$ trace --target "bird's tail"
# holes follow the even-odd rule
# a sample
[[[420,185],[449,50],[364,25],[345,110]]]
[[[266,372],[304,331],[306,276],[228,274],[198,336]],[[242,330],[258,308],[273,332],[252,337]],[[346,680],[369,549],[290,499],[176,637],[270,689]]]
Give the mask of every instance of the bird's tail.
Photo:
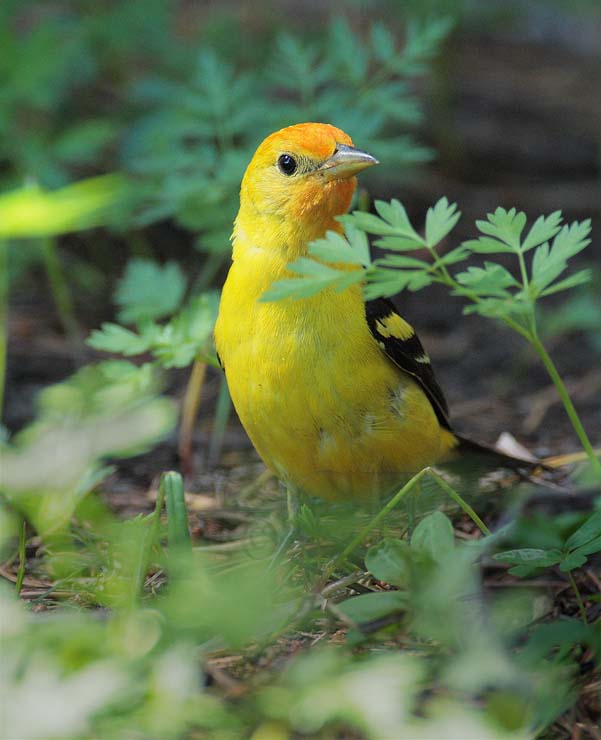
[[[499,442],[501,448],[476,442],[464,436],[454,433],[457,442],[454,451],[460,454],[474,454],[489,459],[491,463],[500,467],[504,467],[519,471],[532,473],[537,470],[547,471],[556,470],[571,465],[587,461],[588,457],[586,453],[582,451],[559,455],[549,456],[541,459],[536,457],[514,440],[511,435],[501,435]],[[601,447],[594,450],[596,456],[601,458]]]
[[[458,434],[454,433],[457,443],[453,451],[460,456],[476,456],[484,463],[496,467],[502,467],[530,474],[536,470],[548,468],[545,461],[539,459],[516,444],[517,450],[506,451],[493,446],[480,443]]]

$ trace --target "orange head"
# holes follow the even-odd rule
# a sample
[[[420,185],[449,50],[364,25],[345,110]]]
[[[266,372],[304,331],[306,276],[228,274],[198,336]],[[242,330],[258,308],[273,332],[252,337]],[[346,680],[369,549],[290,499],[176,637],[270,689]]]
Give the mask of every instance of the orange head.
[[[287,127],[268,136],[257,149],[247,169],[242,182],[240,197],[240,211],[236,224],[255,240],[271,242],[282,240],[305,243],[323,235],[327,229],[336,227],[335,217],[347,211],[356,185],[355,175],[378,161],[368,153],[353,147],[351,137],[330,124],[304,123]],[[263,243],[266,247],[281,246],[276,243]]]

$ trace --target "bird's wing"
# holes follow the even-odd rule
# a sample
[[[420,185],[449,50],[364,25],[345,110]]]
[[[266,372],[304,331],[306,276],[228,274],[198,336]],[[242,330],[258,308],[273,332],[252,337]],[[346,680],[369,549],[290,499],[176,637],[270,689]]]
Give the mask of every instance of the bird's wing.
[[[413,328],[397,312],[393,303],[389,299],[379,298],[366,302],[366,319],[372,334],[384,352],[400,369],[409,374],[419,383],[430,401],[441,425],[450,430],[449,414],[447,402],[431,367],[430,360]]]

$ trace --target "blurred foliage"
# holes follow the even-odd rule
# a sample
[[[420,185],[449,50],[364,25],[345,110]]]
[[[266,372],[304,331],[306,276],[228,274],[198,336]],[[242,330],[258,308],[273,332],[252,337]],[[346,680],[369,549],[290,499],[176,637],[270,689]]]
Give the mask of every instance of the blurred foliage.
[[[368,549],[364,562],[374,577],[397,585],[396,591],[370,590],[359,596],[320,597],[290,585],[299,576],[299,562],[283,562],[274,570],[266,567],[268,560],[240,552],[226,557],[198,549],[169,554],[169,585],[156,581],[157,594],[138,593],[139,583],[135,565],[142,551],[151,553],[152,571],[163,564],[163,525],[150,544],[147,538],[154,515],[136,522],[141,536],[133,536],[132,522],[107,520],[88,532],[88,545],[96,538],[113,557],[89,562],[94,581],[82,571],[59,582],[64,594],[86,583],[89,597],[113,607],[100,619],[91,611],[58,610],[53,619],[33,618],[2,588],[2,642],[5,701],[4,729],[7,737],[119,737],[137,733],[156,738],[251,736],[285,738],[296,732],[312,737],[340,737],[352,732],[362,737],[437,737],[450,731],[463,738],[529,738],[540,732],[574,701],[573,683],[580,654],[587,647],[599,656],[599,634],[593,626],[571,619],[540,623],[549,605],[540,589],[504,591],[502,596],[485,602],[476,563],[503,541],[498,535],[475,542],[455,542],[451,522],[439,511],[421,520],[410,539],[381,539]],[[332,623],[346,619],[346,635],[336,647],[316,648],[288,658],[285,670],[249,685],[233,703],[203,688],[226,647],[234,662],[249,667],[283,628],[323,634],[325,614]],[[412,646],[410,651],[398,651],[400,644]],[[120,596],[107,602],[107,591]]]
[[[32,238],[50,236],[106,224],[113,216],[116,207],[127,199],[127,184],[123,177],[114,174],[87,179],[55,191],[46,191],[38,185],[32,185],[4,193],[0,195],[0,239]]]
[[[601,291],[601,271],[597,265],[590,264],[590,269],[592,276],[592,280],[585,289],[581,289],[573,296],[564,301],[558,306],[541,312],[541,332],[545,338],[554,339],[575,332],[582,332],[589,344],[597,353],[601,354],[601,302],[599,298]]]
[[[141,209],[137,222],[141,225],[172,216],[180,226],[199,233],[199,248],[228,254],[228,238],[236,211],[240,176],[256,147],[268,132],[301,121],[326,121],[354,134],[355,139],[386,163],[387,174],[393,176],[399,165],[425,160],[429,153],[408,136],[397,133],[417,124],[422,116],[416,99],[407,86],[407,80],[427,71],[427,62],[433,57],[450,26],[445,20],[410,26],[402,48],[383,24],[373,23],[368,39],[360,38],[341,17],[331,22],[326,33],[305,41],[283,31],[277,34],[264,62],[250,71],[240,70],[213,48],[200,48],[193,63],[179,79],[147,78],[135,87],[138,105],[151,111],[136,124],[125,142],[124,154],[126,165],[139,179],[147,195],[147,206]]]
[[[4,166],[4,180],[13,183],[32,177],[48,188],[63,185],[90,167],[102,169],[108,153],[114,152],[122,125],[128,114],[121,105],[115,106],[115,97],[122,97],[130,75],[135,74],[140,64],[169,66],[178,53],[165,29],[172,24],[172,3],[165,0],[133,0],[127,3],[110,0],[99,5],[83,0],[64,0],[54,3],[41,3],[36,0],[6,0],[0,9],[0,41],[3,51],[0,61],[0,160]]]
[[[30,520],[41,534],[46,534],[66,525],[80,500],[99,483],[109,470],[102,463],[103,458],[135,454],[160,440],[173,426],[175,419],[173,404],[170,400],[157,398],[157,388],[145,366],[138,368],[124,361],[110,361],[84,368],[65,382],[46,388],[38,397],[39,414],[34,421],[0,449],[0,464],[2,468],[2,491],[12,506]]]
[[[176,263],[169,262],[162,266],[150,260],[134,259],[129,262],[125,274],[118,284],[114,298],[119,307],[118,317],[124,324],[136,324],[136,332],[116,323],[104,323],[100,329],[93,332],[87,342],[93,348],[126,356],[133,356],[151,353],[159,365],[166,368],[189,366],[196,358],[201,357],[212,364],[217,364],[212,345],[212,334],[218,308],[219,297],[217,292],[209,291],[194,296],[183,306],[182,302],[187,288],[187,282],[181,269]],[[160,324],[156,321],[167,317],[170,321]]]
[[[121,228],[139,228],[167,218],[197,234],[200,248],[226,256],[241,174],[256,146],[268,132],[303,119],[327,121],[353,132],[354,138],[381,158],[393,178],[401,165],[422,161],[430,155],[406,133],[421,119],[420,107],[407,82],[426,71],[450,27],[446,19],[409,24],[404,44],[380,21],[359,35],[342,16],[309,38],[277,29],[265,40],[266,48],[249,68],[244,68],[247,31],[228,19],[226,33],[209,20],[187,35],[177,28],[183,8],[168,0],[134,0],[125,4],[114,0],[96,6],[84,0],[62,0],[42,6],[37,0],[9,1],[0,9],[0,36],[3,52],[0,62],[0,180],[6,188],[30,178],[46,187],[56,187],[84,174],[125,167],[136,180],[136,191],[143,201],[133,217],[126,218]],[[240,42],[232,48],[233,36]]]

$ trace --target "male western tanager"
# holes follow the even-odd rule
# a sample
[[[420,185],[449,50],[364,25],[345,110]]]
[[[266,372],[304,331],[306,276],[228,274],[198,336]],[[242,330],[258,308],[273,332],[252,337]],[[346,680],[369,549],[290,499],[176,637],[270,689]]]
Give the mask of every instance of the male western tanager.
[[[286,264],[307,253],[308,243],[323,236],[327,230],[342,231],[335,217],[348,211],[359,171],[378,163],[373,156],[353,146],[349,135],[329,124],[305,123],[285,128],[266,137],[254,155],[242,180],[239,211],[233,231],[233,261],[223,289],[215,332],[216,346],[238,416],[265,464],[291,488],[333,500],[385,493],[422,468],[448,458],[461,441],[450,429],[446,401],[432,371],[430,361],[412,327],[397,312],[389,300],[364,301],[360,286],[354,285],[339,293],[330,288],[306,299],[258,302],[273,281],[292,276]]]

